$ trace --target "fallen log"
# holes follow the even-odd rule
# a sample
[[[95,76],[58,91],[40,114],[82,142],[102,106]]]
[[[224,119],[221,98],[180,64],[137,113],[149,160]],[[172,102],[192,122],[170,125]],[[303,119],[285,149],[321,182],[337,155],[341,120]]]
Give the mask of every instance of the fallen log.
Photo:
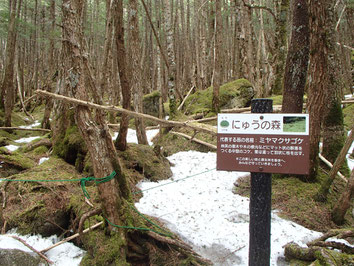
[[[183,133],[179,132],[171,131],[170,133],[172,134],[181,136],[186,138],[190,140],[203,145],[215,150],[217,149],[217,146],[214,145],[203,141],[195,138]]]
[[[189,122],[181,122],[161,119],[153,116],[136,112],[122,108],[114,106],[105,106],[86,101],[75,99],[65,96],[41,90],[37,90],[34,92],[38,95],[43,95],[47,96],[74,104],[85,106],[91,108],[102,110],[110,112],[118,112],[126,114],[130,116],[139,118],[146,119],[153,121],[159,124],[167,125],[171,127],[185,127],[190,128],[194,130],[199,131],[216,136],[216,129],[207,128],[203,126],[196,125],[195,123]]]
[[[48,129],[36,128],[29,128],[13,127],[0,127],[0,130],[15,130],[30,131],[35,131],[46,132],[50,132],[52,131]]]

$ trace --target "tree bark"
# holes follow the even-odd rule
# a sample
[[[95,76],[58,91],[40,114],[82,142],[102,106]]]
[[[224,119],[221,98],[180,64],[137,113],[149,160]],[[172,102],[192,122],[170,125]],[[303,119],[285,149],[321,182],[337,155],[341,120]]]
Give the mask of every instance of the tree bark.
[[[164,16],[164,22],[166,31],[167,53],[169,67],[168,76],[168,94],[169,98],[170,116],[172,120],[175,116],[177,111],[175,87],[176,83],[175,78],[176,80],[176,65],[174,47],[173,38],[172,15],[172,11],[171,2],[168,0],[164,0],[165,13]]]
[[[98,184],[98,191],[104,215],[112,224],[120,225],[124,225],[127,209],[125,201],[130,200],[130,193],[125,176],[121,169],[115,148],[108,130],[108,127],[104,120],[103,112],[97,111],[94,119],[88,107],[84,106],[77,106],[75,109],[75,119],[81,134],[87,146],[93,165],[94,174],[96,178],[100,178],[108,176],[114,171],[117,173],[116,177],[107,182]],[[85,44],[82,31],[82,20],[84,0],[63,0],[62,8],[63,14],[63,48],[66,59],[65,72],[69,81],[66,85],[75,98],[88,101],[88,90],[91,94],[96,89],[90,81],[91,75],[89,64],[87,60]],[[126,258],[126,236],[124,230],[119,228],[115,231],[121,240],[120,245],[116,247],[121,251],[122,263]],[[113,227],[110,223],[108,227],[113,235]]]
[[[337,225],[341,225],[344,223],[345,219],[344,219],[346,214],[348,210],[351,206],[351,200],[354,196],[354,169],[352,169],[351,175],[347,185],[345,189],[331,213],[332,219]]]
[[[318,154],[319,152],[319,143],[321,135],[321,131],[323,122],[323,115],[325,111],[328,94],[328,87],[330,84],[330,72],[333,71],[330,61],[329,45],[328,34],[330,30],[327,20],[330,19],[333,0],[324,0],[321,3],[315,0],[309,0],[310,20],[310,61],[309,70],[311,78],[309,81],[308,98],[308,110],[310,118],[310,167],[308,181],[315,181],[317,175],[319,160]]]
[[[307,75],[309,55],[309,17],[307,0],[294,0],[292,8],[293,12],[292,31],[289,49],[286,62],[284,77],[284,85],[282,107],[282,113],[302,113],[303,107],[303,99]]]
[[[130,28],[129,32],[130,62],[132,63],[131,72],[131,82],[133,95],[134,107],[135,111],[138,112],[143,113],[143,101],[142,103],[143,95],[141,78],[142,72],[140,61],[141,61],[140,36],[139,38],[138,9],[138,5],[137,0],[130,0],[129,3],[129,22]],[[139,145],[140,144],[148,144],[144,122],[141,118],[135,118],[136,132]]]
[[[118,65],[121,88],[122,88],[123,108],[130,110],[131,106],[131,100],[130,81],[128,75],[128,71],[126,59],[126,53],[124,45],[124,36],[123,13],[123,0],[113,0],[113,6],[112,4],[115,29],[115,39],[117,50],[117,61]],[[123,151],[127,149],[127,141],[126,139],[128,130],[129,122],[129,118],[126,114],[122,114],[120,124],[120,128],[118,136],[115,142],[116,149]]]
[[[49,65],[48,71],[48,75],[46,83],[46,89],[50,92],[52,92],[52,86],[53,80],[52,80],[57,70],[55,66],[54,59],[54,49],[55,51],[54,34],[56,21],[55,16],[55,0],[51,0],[50,5],[50,13],[51,27],[50,29],[51,33],[49,33],[49,44],[48,67]],[[45,129],[50,129],[50,117],[53,106],[53,104],[52,99],[48,97],[46,100],[44,115],[41,123],[41,127]]]
[[[214,64],[213,62],[214,67],[212,83],[213,88],[212,107],[212,111],[216,113],[220,113],[219,98],[219,91],[221,83],[221,63],[222,57],[221,59],[222,41],[221,37],[222,29],[222,22],[221,3],[219,0],[215,0],[215,18],[214,45]]]
[[[9,24],[7,40],[6,47],[6,54],[5,63],[4,76],[1,87],[1,103],[4,108],[5,114],[5,118],[4,125],[7,127],[11,127],[12,110],[14,105],[14,96],[15,92],[14,79],[14,75],[15,55],[16,47],[17,29],[16,16],[17,0],[13,0],[9,3],[11,3]]]
[[[280,95],[282,93],[283,81],[284,68],[286,60],[287,46],[287,21],[289,6],[289,0],[281,0],[280,5],[278,8],[276,23],[275,49],[276,53],[275,58],[275,79],[274,83],[272,87],[272,93],[276,95]]]

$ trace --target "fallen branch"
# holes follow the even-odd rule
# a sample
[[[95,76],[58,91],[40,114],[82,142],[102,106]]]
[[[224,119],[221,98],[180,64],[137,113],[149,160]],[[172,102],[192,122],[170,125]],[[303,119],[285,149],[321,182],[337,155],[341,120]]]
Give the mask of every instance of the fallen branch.
[[[0,127],[0,130],[15,130],[30,131],[37,131],[46,132],[50,132],[52,131],[48,129],[36,128],[29,128],[13,127]]]
[[[203,145],[215,150],[217,149],[217,146],[214,145],[200,140],[183,133],[179,132],[171,131],[170,133],[172,134],[181,136],[186,138],[190,140]]]
[[[42,258],[46,260],[49,264],[53,264],[54,263],[50,260],[39,251],[38,251],[28,244],[23,240],[20,238],[16,236],[9,235],[9,237],[11,237],[21,242],[22,243],[31,250],[36,253]]]
[[[332,163],[325,158],[324,156],[319,153],[319,158],[328,166],[332,169],[333,167]],[[341,179],[347,183],[348,181],[343,174],[341,174],[338,170],[337,174]]]
[[[91,108],[102,110],[110,112],[118,112],[123,113],[130,116],[135,117],[146,119],[157,122],[158,124],[162,124],[167,125],[173,127],[186,127],[209,134],[216,136],[216,129],[211,129],[200,126],[195,125],[190,122],[180,122],[162,119],[149,115],[136,112],[122,108],[114,106],[105,106],[86,101],[75,99],[65,96],[41,90],[38,90],[34,93],[41,95],[49,96],[55,98],[55,99],[73,103],[74,104],[85,106]]]
[[[329,192],[330,186],[331,186],[336,175],[343,163],[346,158],[347,153],[350,148],[354,138],[354,126],[353,126],[337,158],[333,165],[333,167],[330,172],[328,177],[321,185],[321,186],[315,196],[315,200],[323,202],[327,200],[327,196]]]
[[[183,100],[182,102],[177,109],[177,110],[181,110],[185,102],[189,96],[195,88],[195,86],[192,86],[192,87],[189,91],[186,96]]]
[[[89,217],[100,214],[103,211],[100,209],[96,209],[92,210],[82,215],[81,219],[80,217],[78,232],[81,239],[83,232],[84,223]]]
[[[45,253],[50,250],[62,244],[72,240],[78,237],[79,237],[79,233],[77,233],[73,235],[62,240],[63,241],[58,242],[55,244],[47,248],[40,251],[41,253]],[[104,223],[103,221],[100,222],[82,231],[82,233],[86,233],[98,227]]]

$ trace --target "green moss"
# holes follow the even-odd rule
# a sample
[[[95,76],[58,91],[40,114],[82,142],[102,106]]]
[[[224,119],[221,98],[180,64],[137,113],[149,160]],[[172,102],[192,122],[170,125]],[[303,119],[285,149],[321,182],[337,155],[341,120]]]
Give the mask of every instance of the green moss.
[[[354,104],[349,104],[351,105],[346,105],[344,109],[343,107],[344,124],[346,130],[350,130],[351,128],[354,124]]]
[[[122,258],[121,247],[127,243],[123,240],[118,233],[113,234],[108,236],[101,230],[94,230],[86,234],[84,238],[84,244],[85,248],[88,252],[82,260],[80,265],[85,266],[98,265],[130,265],[126,262],[126,258]]]
[[[144,96],[143,97],[143,107],[144,113],[158,117],[159,113],[159,100],[161,95],[159,91],[154,91]]]
[[[219,94],[220,107],[225,109],[245,107],[249,104],[251,99],[255,95],[251,84],[248,80],[244,79],[239,79],[225,84],[220,87]],[[193,94],[189,96],[184,105],[188,114],[207,113],[211,112],[212,108],[212,102],[213,88],[209,87],[208,89],[204,90],[199,90]]]
[[[0,150],[0,158],[8,163],[20,168],[21,169],[23,170],[31,168],[34,166],[35,166],[35,162],[26,156],[25,156],[21,154],[16,151],[11,153],[12,154],[8,154],[8,151],[4,148]]]
[[[273,105],[282,105],[282,101],[283,97],[282,95],[276,95],[268,98],[273,100]]]
[[[27,234],[30,233],[35,233],[52,232],[48,228],[48,220],[61,225],[64,229],[70,220],[66,217],[70,211],[69,200],[73,196],[77,195],[79,200],[81,200],[81,210],[83,205],[83,195],[80,187],[77,181],[73,182],[69,180],[79,178],[74,168],[66,163],[61,159],[52,156],[49,160],[26,171],[13,176],[15,180],[31,180],[34,182],[28,182],[20,181],[10,182],[7,187],[7,191],[9,196],[6,207],[3,212],[4,217],[8,223],[10,228],[17,227],[19,232]],[[60,182],[55,180],[68,180],[68,182]],[[54,230],[59,230],[56,225]],[[47,182],[41,181],[46,179]],[[16,196],[21,194],[21,197]]]
[[[32,151],[33,154],[38,155],[44,154],[48,152],[48,148],[45,146],[40,146],[36,148]]]
[[[161,156],[156,155],[152,147],[145,145],[140,145],[131,143],[126,151],[122,152],[118,150],[119,157],[123,160],[125,167],[128,171],[135,171],[141,174],[146,178],[152,181],[157,181],[161,180],[166,179],[172,176],[172,173],[170,169],[168,160]]]
[[[78,128],[75,124],[74,126],[70,127],[66,130],[65,134],[59,137],[55,144],[53,148],[53,153],[64,159],[67,162],[71,164],[76,166],[78,171],[82,171],[84,168],[84,161],[87,151],[86,145],[84,141],[79,132]]]

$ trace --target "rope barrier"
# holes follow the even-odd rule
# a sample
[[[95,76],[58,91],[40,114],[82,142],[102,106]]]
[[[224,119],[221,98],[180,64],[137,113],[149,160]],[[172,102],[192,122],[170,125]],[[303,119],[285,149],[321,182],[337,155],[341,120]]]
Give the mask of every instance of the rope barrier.
[[[88,199],[90,199],[90,196],[86,188],[86,182],[95,181],[96,185],[112,180],[116,175],[116,173],[114,170],[110,175],[102,178],[88,177],[77,179],[71,179],[49,180],[36,180],[14,179],[0,179],[0,181],[17,182],[79,182],[84,195]],[[141,213],[134,207],[130,204],[128,204],[133,211],[134,211],[145,220],[157,228],[167,233],[160,232],[156,230],[142,227],[124,226],[117,225],[108,220],[106,217],[103,217],[111,226],[124,229],[128,229],[144,231],[151,231],[163,236],[171,237],[173,236],[164,229],[149,219]],[[135,194],[141,193],[147,191],[178,182],[209,172],[215,170],[215,168],[208,170],[199,173],[164,184],[134,193]]]
[[[189,176],[179,179],[169,182],[165,184],[163,184],[150,188],[135,192],[132,194],[137,194],[141,193],[154,189],[165,186],[182,181],[196,176],[210,172],[214,170],[216,170],[216,168],[212,168],[214,169],[209,169],[205,171]]]
[[[110,175],[102,178],[88,177],[76,179],[68,179],[40,180],[36,180],[14,179],[0,179],[0,181],[15,182],[79,182],[84,195],[88,199],[90,199],[90,196],[86,188],[86,182],[95,181],[96,185],[112,180],[116,175],[116,173],[114,170]],[[128,203],[131,209],[134,211],[145,220],[157,228],[168,233],[163,233],[153,229],[141,227],[123,226],[117,225],[111,222],[105,217],[103,217],[107,222],[109,224],[114,227],[126,229],[138,230],[145,231],[150,231],[154,232],[163,236],[171,237],[173,236],[164,229],[149,219],[141,213],[134,207]],[[185,180],[214,170],[217,168],[213,168],[196,174],[179,179],[163,184],[150,188],[133,193],[134,194],[142,193],[150,190],[165,186]]]

